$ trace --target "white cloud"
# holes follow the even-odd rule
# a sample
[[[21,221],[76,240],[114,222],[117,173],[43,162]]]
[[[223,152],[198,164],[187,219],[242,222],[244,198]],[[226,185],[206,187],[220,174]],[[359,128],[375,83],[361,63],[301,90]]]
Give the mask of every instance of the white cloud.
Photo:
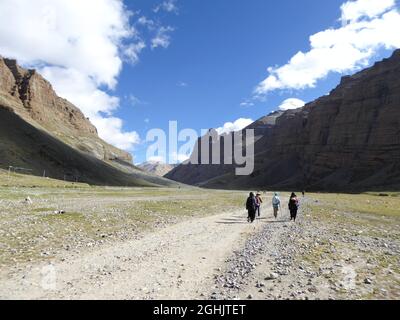
[[[230,122],[226,123],[221,127],[216,129],[217,133],[220,135],[229,133],[239,131],[245,128],[254,122],[252,119],[250,119],[240,118],[234,122]]]
[[[136,27],[144,27],[148,31],[151,36],[150,44],[152,49],[155,49],[159,47],[168,48],[171,42],[171,37],[170,33],[175,29],[169,26],[164,26],[157,20],[150,19],[145,16],[141,16],[136,22]],[[144,46],[139,48],[139,54],[146,46],[143,42]]]
[[[152,39],[151,44],[152,49],[159,48],[157,47],[168,48],[169,46],[171,41],[171,37],[169,33],[174,31],[174,28],[170,27],[171,26],[166,27],[162,26],[158,30],[155,37]]]
[[[153,11],[156,13],[157,13],[162,10],[170,13],[172,12],[178,14],[179,11],[177,5],[176,6],[177,0],[166,0],[162,2],[162,3],[155,7]]]
[[[39,71],[55,88],[58,93],[71,102],[79,107],[83,111],[85,115],[91,118],[102,112],[110,115],[119,107],[119,98],[109,95],[105,92],[98,89],[95,82],[88,76],[74,69],[51,66],[40,68]]]
[[[242,107],[250,107],[254,106],[254,103],[251,101],[247,100],[240,103],[241,108]]]
[[[310,36],[311,50],[305,53],[301,51],[294,55],[285,66],[268,68],[269,76],[255,88],[255,96],[261,96],[274,90],[291,89],[302,89],[315,87],[318,80],[325,78],[330,72],[343,73],[353,71],[366,66],[371,58],[382,48],[393,49],[400,47],[400,38],[397,33],[400,28],[400,15],[398,9],[394,7],[394,0],[359,0],[346,2],[342,7],[342,18],[348,23],[337,29],[329,29]]]
[[[303,107],[305,104],[305,102],[299,99],[295,98],[289,98],[282,102],[283,103],[279,106],[279,110],[285,111],[289,110],[296,109]]]
[[[385,12],[390,9],[392,9],[395,5],[395,0],[359,0],[357,1],[349,1],[345,3],[341,6],[342,15],[341,20],[346,23],[350,21],[353,22],[357,21],[363,17],[374,18]]]
[[[145,26],[151,30],[153,29],[156,24],[156,22],[155,21],[144,16],[142,16],[137,20],[137,24],[144,26]]]
[[[123,132],[122,128],[123,126],[123,122],[121,119],[113,117],[103,118],[104,117],[95,116],[92,120],[98,129],[100,137],[118,148],[125,150],[129,150],[135,145],[140,143],[140,139],[139,135],[135,132]]]
[[[132,14],[128,11],[121,0],[87,0],[83,1],[73,0],[0,0],[0,51],[2,55],[18,59],[21,64],[37,68],[52,84],[59,95],[69,100],[80,108],[92,121],[97,128],[101,137],[108,142],[129,151],[138,140],[136,132],[123,132],[123,122],[111,115],[119,106],[119,99],[108,92],[116,87],[118,77],[122,68],[124,57],[132,62],[137,62],[139,54],[145,45],[142,41],[138,39],[137,31],[130,25],[129,20]]]
[[[124,46],[123,53],[125,58],[131,62],[133,64],[137,63],[139,60],[139,55],[146,47],[146,45],[144,41],[140,40],[139,42],[131,44]]]
[[[134,31],[129,27],[129,16],[125,11],[122,1],[114,0],[87,0],[83,1],[71,0],[1,0],[0,5],[0,49],[3,55],[17,57],[21,61],[27,63],[39,61],[52,65],[62,66],[77,70],[92,77],[97,84],[104,84],[110,87],[114,87],[116,83],[116,78],[122,66],[122,62],[118,53],[121,41],[134,35]]]
[[[109,143],[124,150],[131,150],[135,144],[140,143],[139,135],[135,132],[123,132],[123,120],[111,116],[113,112],[119,107],[119,98],[111,96],[96,88],[95,84],[91,80],[80,73],[73,70],[54,67],[46,67],[40,70],[40,71],[56,88],[62,92],[65,98],[74,104],[80,107],[83,112],[87,115],[98,130],[100,137]]]

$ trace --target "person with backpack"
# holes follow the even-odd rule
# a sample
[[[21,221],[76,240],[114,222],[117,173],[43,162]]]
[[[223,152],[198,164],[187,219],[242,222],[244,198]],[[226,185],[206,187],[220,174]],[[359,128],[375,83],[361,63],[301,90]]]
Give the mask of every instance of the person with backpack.
[[[275,193],[273,198],[272,201],[273,210],[275,219],[277,219],[279,210],[281,205],[281,203],[278,193]]]
[[[261,205],[263,202],[261,196],[261,194],[259,193],[257,193],[256,198],[256,213],[259,218],[260,216],[260,211]]]
[[[289,201],[289,209],[291,217],[291,221],[293,220],[295,223],[297,216],[298,209],[299,207],[299,201],[295,193],[292,193],[292,194]]]
[[[246,202],[246,208],[248,212],[248,222],[249,222],[253,223],[255,219],[256,215],[256,199],[253,192],[251,192]]]

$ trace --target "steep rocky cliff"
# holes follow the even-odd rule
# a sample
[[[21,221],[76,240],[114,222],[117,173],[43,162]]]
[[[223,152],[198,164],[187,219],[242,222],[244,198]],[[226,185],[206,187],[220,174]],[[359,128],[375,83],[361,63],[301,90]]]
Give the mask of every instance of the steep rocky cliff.
[[[338,87],[327,96],[322,97],[300,109],[288,111],[261,119],[249,127],[255,129],[256,136],[255,151],[255,170],[251,176],[235,176],[234,166],[192,165],[183,165],[170,172],[166,177],[182,182],[210,187],[227,188],[313,189],[320,190],[356,190],[394,188],[400,188],[400,50],[396,50],[392,56],[352,76],[344,77]]]
[[[32,124],[41,128],[64,142],[77,149],[92,155],[101,160],[107,161],[120,160],[131,163],[132,159],[131,155],[110,145],[99,138],[96,129],[79,109],[66,100],[57,96],[50,83],[34,70],[27,70],[19,66],[15,60],[5,59],[0,57],[0,104],[11,109],[25,120]]]
[[[6,169],[11,166],[26,173],[71,181],[77,181],[97,185],[124,186],[177,186],[175,182],[148,174],[133,165],[131,155],[108,144],[100,139],[95,128],[79,109],[64,99],[57,96],[50,83],[34,70],[27,70],[20,67],[15,60],[4,59],[0,57],[0,167]]]

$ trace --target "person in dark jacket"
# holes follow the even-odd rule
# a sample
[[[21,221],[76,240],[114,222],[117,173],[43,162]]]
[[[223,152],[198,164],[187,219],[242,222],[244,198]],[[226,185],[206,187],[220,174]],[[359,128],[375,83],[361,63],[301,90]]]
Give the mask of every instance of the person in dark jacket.
[[[254,195],[255,194],[251,192],[247,200],[246,204],[246,208],[248,212],[248,222],[249,222],[253,223],[256,217],[256,200]]]
[[[297,216],[298,209],[299,207],[299,201],[295,193],[292,193],[292,194],[289,201],[289,209],[291,217],[291,221],[293,220],[295,223]]]

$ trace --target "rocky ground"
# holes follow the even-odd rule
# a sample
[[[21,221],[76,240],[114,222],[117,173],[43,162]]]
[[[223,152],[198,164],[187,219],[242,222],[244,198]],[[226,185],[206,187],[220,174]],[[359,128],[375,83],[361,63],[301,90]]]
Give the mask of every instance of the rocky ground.
[[[253,224],[247,224],[243,204],[246,196],[245,192],[220,192],[199,190],[87,188],[80,185],[79,189],[37,188],[18,187],[11,189],[1,188],[0,255],[0,299],[47,299],[399,299],[400,292],[400,219],[397,205],[400,199],[395,194],[385,197],[374,195],[333,195],[311,194],[302,199],[298,222],[290,222],[285,205],[277,220],[272,217],[267,200],[261,217]],[[286,204],[287,195],[283,193],[282,198]],[[271,198],[271,194],[264,194],[265,199]],[[32,202],[25,202],[26,195]]]
[[[298,299],[303,300],[314,299],[400,299],[400,240],[400,224],[399,218],[338,211],[327,215],[317,199],[313,196],[303,200],[301,213],[297,223],[289,222],[288,214],[284,211],[282,216],[278,220],[266,219],[261,231],[248,239],[244,247],[226,260],[227,268],[215,277],[215,288],[210,295],[210,299]]]

